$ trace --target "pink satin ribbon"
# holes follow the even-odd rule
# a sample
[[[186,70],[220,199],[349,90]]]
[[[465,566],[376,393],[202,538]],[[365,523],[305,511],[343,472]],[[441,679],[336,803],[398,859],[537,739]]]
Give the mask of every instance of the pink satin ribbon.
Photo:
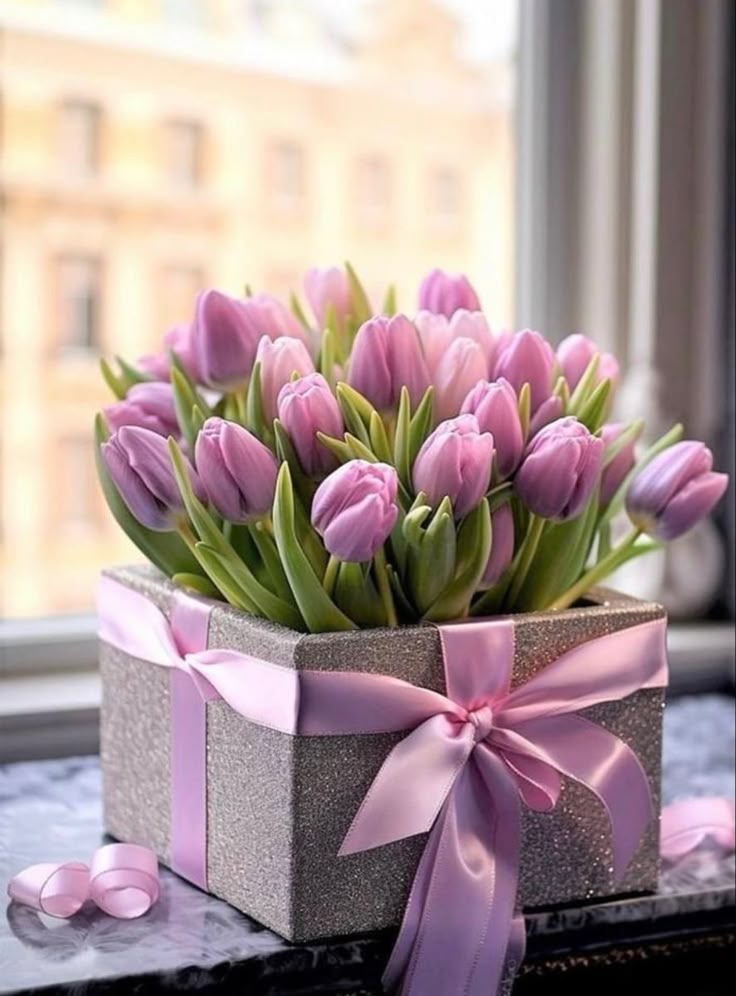
[[[16,875],[9,883],[7,893],[12,900],[54,917],[67,918],[75,915],[87,900],[91,900],[108,915],[123,919],[132,919],[144,915],[159,898],[158,862],[155,854],[148,848],[132,844],[111,844],[100,847],[94,852],[90,866],[81,862],[43,863],[30,866]]]
[[[211,604],[188,596],[179,595],[171,623],[143,596],[105,577],[100,590],[100,638],[132,656],[180,671],[202,702],[219,696],[246,719],[295,735],[346,735],[408,731],[385,760],[346,834],[340,854],[354,853],[420,833],[430,832],[384,981],[389,990],[401,985],[404,996],[484,996],[496,992],[504,975],[523,959],[523,918],[515,914],[522,805],[545,812],[556,806],[563,776],[579,781],[596,795],[609,817],[615,878],[620,880],[653,814],[648,780],[634,752],[616,736],[577,714],[580,709],[666,684],[665,620],[656,620],[590,641],[566,653],[521,686],[510,689],[515,634],[511,618],[440,626],[445,662],[446,696],[385,675],[350,672],[299,672],[226,649],[197,649],[207,641],[203,621]],[[192,879],[191,868],[206,870],[206,809],[204,717],[191,736],[192,702],[172,695],[172,752],[183,751],[182,771],[195,772],[194,784],[177,779],[178,764],[172,765],[172,832],[179,822],[199,828],[187,837],[186,854],[171,857],[172,867]]]
[[[698,847],[709,837],[723,850],[729,852],[736,849],[736,827],[733,801],[723,797],[695,797],[678,801],[662,809],[660,844],[660,852],[663,859],[673,863]]]

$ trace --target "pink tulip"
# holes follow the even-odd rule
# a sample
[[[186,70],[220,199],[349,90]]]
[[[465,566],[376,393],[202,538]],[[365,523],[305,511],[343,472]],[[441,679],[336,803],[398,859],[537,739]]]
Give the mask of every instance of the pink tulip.
[[[482,381],[475,386],[466,397],[461,408],[461,412],[476,415],[481,431],[491,434],[494,441],[496,466],[499,477],[505,479],[512,475],[519,463],[524,447],[524,437],[518,409],[518,399],[513,387],[507,380],[502,378],[493,382]]]
[[[126,425],[144,427],[166,437],[179,435],[179,430],[172,387],[168,382],[148,382],[133,385],[124,399],[105,407],[103,411],[107,424],[111,430],[116,430]]]
[[[240,425],[215,417],[208,418],[198,435],[195,446],[195,462],[209,500],[220,516],[233,523],[245,523],[263,516],[270,511],[274,497],[278,465],[273,453],[257,438]]]
[[[332,266],[323,269],[317,268],[312,268],[307,271],[304,278],[304,288],[306,297],[313,312],[320,330],[326,328],[328,308],[331,307],[338,324],[341,327],[350,311],[351,301],[350,287],[346,272],[341,268]]]
[[[477,506],[487,491],[490,483],[494,449],[493,437],[489,433],[481,432],[477,418],[473,415],[465,414],[441,423],[423,444],[414,463],[412,475],[415,492],[425,492],[430,504],[435,508],[446,496],[452,502],[455,518],[460,519]]]
[[[459,414],[462,404],[469,391],[487,376],[488,366],[482,347],[472,339],[462,337],[453,340],[441,360],[433,378],[435,411],[438,419],[443,420]]]
[[[614,458],[604,467],[601,480],[600,501],[602,506],[607,505],[622,483],[634,465],[636,441],[641,433],[641,429],[636,436],[630,439]],[[601,436],[605,447],[611,446],[629,426],[622,423],[610,423],[602,427]]]
[[[496,345],[494,338],[485,315],[478,311],[474,312],[462,309],[455,312],[449,323],[450,330],[453,340],[462,337],[471,339],[476,342],[481,349],[486,362],[486,371],[484,378],[490,377],[493,369]]]
[[[418,332],[423,353],[430,376],[433,377],[439,364],[453,337],[448,318],[444,315],[432,313],[428,311],[418,311],[414,319],[414,324]]]
[[[556,363],[554,352],[548,342],[537,332],[524,330],[510,337],[507,345],[498,352],[494,368],[494,378],[505,377],[518,393],[525,383],[529,383],[531,395],[531,409],[533,414],[550,395],[553,387],[552,381]]]
[[[481,311],[478,297],[467,277],[461,274],[451,274],[438,269],[434,269],[425,276],[420,285],[418,297],[418,308],[450,317],[458,310]]]
[[[728,475],[712,472],[713,457],[711,452],[702,442],[682,441],[661,452],[637,475],[629,489],[626,501],[627,511],[634,524],[649,534],[663,540],[673,540],[688,531],[710,512],[722,496],[728,486]]]
[[[556,395],[550,395],[537,409],[530,421],[529,432],[529,438],[533,437],[544,427],[561,417],[563,407],[561,398]]]
[[[311,357],[303,342],[295,338],[283,337],[272,340],[264,336],[259,343],[256,359],[260,366],[261,393],[264,416],[270,424],[277,416],[279,391],[290,381],[293,373],[304,376],[314,372],[315,368]]]
[[[174,351],[183,369],[192,381],[199,384],[201,377],[192,349],[191,334],[191,325],[177,325],[170,329],[164,336],[163,340],[164,350],[157,354],[146,355],[139,358],[136,365],[144,373],[156,381],[168,381],[170,377],[170,362],[169,351]]]
[[[316,438],[318,432],[334,438],[341,438],[344,433],[344,425],[340,408],[325,379],[321,374],[314,373],[286,383],[279,393],[277,405],[279,419],[287,432],[304,471],[310,477],[320,479],[337,465],[336,457]]]
[[[513,559],[515,538],[514,533],[514,521],[510,504],[507,502],[497,508],[492,514],[491,520],[492,528],[492,546],[482,582],[483,587],[490,588],[501,578]]]
[[[377,409],[385,411],[395,406],[398,402],[402,386],[406,386],[413,406],[418,404],[430,383],[429,373],[416,328],[405,315],[397,315],[390,318],[382,316],[369,319],[359,328],[353,347],[348,373],[348,383],[367,398]]]
[[[209,290],[198,294],[192,333],[192,349],[198,369],[204,382],[214,388],[226,391],[241,389],[246,385],[252,369],[260,336],[264,330],[259,331],[253,324],[251,309],[244,301],[233,298],[215,290]]]
[[[247,298],[243,302],[251,327],[257,335],[257,342],[264,334],[273,340],[281,337],[288,337],[300,339],[309,347],[308,336],[300,322],[285,304],[272,295],[264,292],[259,292]]]
[[[314,496],[311,515],[312,524],[322,537],[329,553],[343,561],[358,562],[369,562],[389,537],[398,517],[397,495],[398,481],[395,469],[387,464],[353,460],[341,466],[322,482]]]
[[[602,440],[593,436],[583,424],[573,417],[566,417],[553,422],[542,429],[529,443],[522,463],[515,477],[514,483],[517,494],[532,513],[547,519],[562,521],[574,518],[582,512],[600,478],[604,444]]]
[[[565,338],[559,345],[557,349],[557,359],[570,390],[574,390],[592,359],[599,351],[593,341],[581,334],[574,334]],[[616,385],[619,378],[619,365],[615,357],[609,353],[601,353],[596,384],[607,377]]]

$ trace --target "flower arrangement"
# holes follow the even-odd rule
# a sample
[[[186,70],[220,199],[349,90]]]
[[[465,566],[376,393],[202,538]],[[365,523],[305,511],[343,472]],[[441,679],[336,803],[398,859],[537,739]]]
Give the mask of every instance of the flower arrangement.
[[[556,350],[536,331],[493,333],[467,278],[434,270],[423,280],[414,318],[398,313],[392,288],[377,315],[352,267],[309,270],[303,284],[309,311],[293,296],[289,306],[263,292],[236,299],[212,289],[198,295],[192,324],[169,331],[159,354],[101,366],[116,399],[96,420],[97,465],[104,493],[116,520],[146,557],[179,585],[298,630],[320,632],[568,607],[624,562],[684,533],[711,510],[726,489],[727,476],[712,471],[712,455],[703,443],[683,440],[679,424],[643,452],[636,452],[644,424],[608,422],[619,366],[583,335],[570,335]],[[632,528],[613,544],[612,520],[625,510]]]

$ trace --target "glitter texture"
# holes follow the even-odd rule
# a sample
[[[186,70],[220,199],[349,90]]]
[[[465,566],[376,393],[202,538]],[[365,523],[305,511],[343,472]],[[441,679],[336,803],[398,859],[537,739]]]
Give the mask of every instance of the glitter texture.
[[[297,738],[252,724],[218,700],[207,705],[208,873],[210,891],[291,940],[305,941],[322,936],[352,933],[398,924],[426,838],[421,835],[363,853],[337,858],[338,848],[369,785],[400,734]],[[164,668],[136,660],[102,643],[101,654],[103,687],[102,748],[106,828],[117,838],[149,845],[167,862],[170,818],[168,674]],[[658,872],[658,821],[654,819],[623,881],[614,887],[607,816],[589,790],[565,779],[559,803],[550,815],[524,811],[519,896],[525,908],[638,892],[655,891]],[[392,675],[441,691],[444,686],[439,634],[430,626],[306,636],[218,604],[211,613],[209,646],[231,648],[296,669],[365,671]],[[583,642],[663,615],[663,609],[601,589],[591,594],[585,608],[517,616],[513,683],[522,683],[567,650]],[[651,783],[655,812],[659,811],[663,690],[643,690],[621,701],[600,704],[581,713],[625,740],[638,755]],[[116,580],[143,593],[168,615],[175,587],[150,568],[124,568],[107,573]]]

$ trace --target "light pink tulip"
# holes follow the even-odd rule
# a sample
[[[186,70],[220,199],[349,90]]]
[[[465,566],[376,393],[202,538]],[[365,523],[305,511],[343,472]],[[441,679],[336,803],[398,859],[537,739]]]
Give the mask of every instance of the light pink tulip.
[[[562,374],[565,378],[570,389],[574,390],[592,359],[599,351],[594,342],[582,334],[573,334],[562,340],[557,349],[557,358]],[[610,379],[614,386],[618,383],[619,375],[619,365],[615,357],[609,353],[600,353],[600,359],[596,381],[597,383],[606,378]]]
[[[369,319],[359,329],[354,342],[348,373],[348,383],[367,398],[380,412],[390,409],[398,403],[402,386],[406,386],[413,406],[418,404],[430,383],[430,376],[416,328],[406,316],[400,314],[390,318],[381,316]]]
[[[259,343],[256,360],[260,365],[260,372],[262,403],[264,416],[269,423],[277,417],[279,393],[284,385],[290,381],[293,373],[305,376],[315,371],[314,363],[305,345],[301,340],[283,336],[272,341],[265,335]]]
[[[458,414],[467,395],[475,385],[484,380],[487,375],[488,366],[482,347],[472,339],[461,337],[453,340],[445,352],[436,370],[433,380],[435,390],[434,397],[435,412],[438,419],[442,420],[450,418]]]
[[[418,308],[450,317],[458,310],[480,311],[480,303],[477,295],[466,275],[448,273],[438,269],[433,269],[423,279],[420,285],[418,297]]]
[[[353,460],[341,466],[322,482],[314,496],[311,513],[312,524],[322,537],[329,553],[343,561],[358,562],[369,562],[388,538],[398,518],[397,494],[398,479],[395,469],[387,464]]]
[[[507,380],[502,378],[493,382],[482,381],[475,386],[466,397],[461,408],[461,412],[476,415],[481,431],[491,433],[494,441],[496,466],[499,477],[503,480],[513,474],[522,456],[525,441],[518,409],[518,400],[515,390]]]
[[[435,507],[447,496],[452,503],[455,518],[460,519],[477,506],[487,491],[490,483],[494,449],[493,437],[488,433],[482,433],[475,415],[465,414],[441,423],[423,444],[414,463],[412,474],[414,489],[425,493],[430,504]]]
[[[339,267],[332,266],[325,268],[312,268],[307,271],[304,278],[304,289],[307,299],[316,319],[319,331],[323,330],[326,325],[328,308],[332,307],[338,326],[342,326],[350,310],[351,299],[349,282],[345,270]]]

